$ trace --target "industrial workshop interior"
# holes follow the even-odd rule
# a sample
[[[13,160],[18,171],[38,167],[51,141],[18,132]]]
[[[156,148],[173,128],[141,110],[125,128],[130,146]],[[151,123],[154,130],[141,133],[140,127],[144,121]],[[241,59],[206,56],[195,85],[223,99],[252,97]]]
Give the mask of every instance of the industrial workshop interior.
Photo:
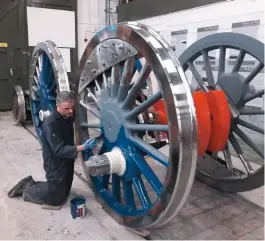
[[[0,0],[0,161],[1,165],[0,186],[0,240],[53,240],[57,239],[84,240],[264,240],[264,18],[265,0],[71,0]]]

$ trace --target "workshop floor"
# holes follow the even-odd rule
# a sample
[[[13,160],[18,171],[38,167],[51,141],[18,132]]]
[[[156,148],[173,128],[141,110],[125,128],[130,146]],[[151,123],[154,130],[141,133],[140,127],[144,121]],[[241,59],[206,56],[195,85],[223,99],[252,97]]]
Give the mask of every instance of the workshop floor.
[[[9,199],[6,194],[12,186],[20,179],[30,174],[37,180],[44,180],[44,172],[42,166],[42,160],[40,146],[34,137],[22,127],[15,126],[10,114],[6,113],[0,113],[0,130],[1,162],[2,170],[0,178],[0,239],[106,239],[140,239],[140,237],[128,231],[116,223],[101,207],[96,201],[92,192],[87,185],[79,177],[75,176],[70,198],[76,195],[82,195],[86,197],[88,210],[88,214],[83,220],[75,220],[71,218],[69,204],[69,199],[65,204],[61,210],[54,211],[44,210],[39,206],[34,204],[23,202],[22,198]],[[158,230],[151,233],[150,237],[153,239],[167,239],[220,240],[257,239],[264,240],[264,188],[262,188],[249,192],[243,194],[244,198],[251,201],[251,203],[237,196],[231,196],[226,194],[222,194],[203,185],[195,180],[193,188],[186,204],[172,224],[162,230]],[[84,175],[79,161],[76,162],[76,170],[83,178]]]
[[[139,239],[139,237],[126,230],[120,226],[109,216],[101,208],[95,200],[92,191],[80,179],[75,176],[70,198],[76,195],[81,195],[86,196],[88,213],[84,219],[78,220],[73,220],[70,214],[69,199],[65,204],[61,210],[50,211],[41,209],[39,205],[25,202],[20,198],[11,199],[7,197],[7,191],[22,178],[28,175],[32,175],[35,180],[44,180],[44,173],[42,165],[42,158],[39,144],[33,136],[28,133],[25,129],[14,125],[13,121],[8,113],[0,113],[0,145],[1,149],[0,160],[1,165],[0,186],[0,239],[87,239],[111,240],[122,239]]]

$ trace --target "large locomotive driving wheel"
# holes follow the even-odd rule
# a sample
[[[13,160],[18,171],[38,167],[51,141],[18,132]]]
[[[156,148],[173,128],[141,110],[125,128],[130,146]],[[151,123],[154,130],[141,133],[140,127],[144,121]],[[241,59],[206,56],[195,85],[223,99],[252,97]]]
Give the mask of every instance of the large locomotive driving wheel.
[[[260,74],[264,67],[264,44],[253,38],[241,34],[231,33],[219,33],[208,36],[196,42],[186,49],[179,59],[183,68],[186,73],[191,72],[197,86],[193,85],[193,89],[199,89],[208,92],[215,89],[221,89],[225,94],[229,103],[231,112],[230,127],[230,134],[224,149],[217,152],[209,152],[198,161],[198,165],[196,178],[206,184],[222,191],[233,192],[239,192],[251,190],[264,185],[264,110],[251,108],[251,102],[263,97],[264,91],[263,74]],[[243,70],[244,60],[246,64],[255,63],[255,65],[250,72]],[[198,71],[200,61],[206,73],[206,78],[202,78],[202,71]],[[211,63],[215,58],[216,49],[219,51],[219,56],[215,67]],[[261,84],[255,80],[261,77],[262,89],[255,90],[254,85]],[[227,62],[229,53],[232,58]],[[221,136],[223,130],[219,130]]]
[[[77,141],[82,144],[89,136],[93,135],[93,128],[100,129],[103,137],[98,153],[83,153],[82,157],[85,172],[94,192],[104,207],[119,223],[135,229],[156,228],[166,225],[175,217],[185,202],[190,192],[194,179],[197,161],[197,128],[195,116],[195,111],[189,87],[181,68],[178,68],[166,50],[154,36],[140,26],[130,26],[123,23],[116,26],[110,26],[97,33],[87,46],[82,57],[79,68],[79,79],[75,91],[77,107],[76,125]],[[138,122],[140,114],[163,98],[169,125],[165,125],[148,123],[142,124]],[[166,131],[169,136],[169,146],[160,151],[139,137],[139,133],[145,132]],[[147,78],[153,72],[158,84],[158,90],[141,103],[136,102],[141,90],[146,84]],[[90,163],[103,163],[108,160],[111,168],[101,167],[93,175],[87,171]],[[138,76],[134,71],[135,61],[141,59],[144,64]],[[92,123],[91,118],[87,117],[92,114],[99,121]],[[169,150],[168,156],[165,150]]]
[[[70,89],[67,72],[60,52],[54,43],[50,41],[46,41],[38,44],[34,49],[32,55],[32,60],[31,64],[29,85],[30,87],[30,102],[32,118],[36,131],[38,138],[41,143],[42,130],[41,126],[43,121],[50,113],[55,107],[56,103],[56,97],[58,92],[63,91],[70,91]]]

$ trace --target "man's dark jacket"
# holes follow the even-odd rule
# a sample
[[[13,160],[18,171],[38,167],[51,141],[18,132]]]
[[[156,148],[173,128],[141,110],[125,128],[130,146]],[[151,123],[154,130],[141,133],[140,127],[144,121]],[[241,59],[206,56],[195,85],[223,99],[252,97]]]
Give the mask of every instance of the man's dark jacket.
[[[43,155],[44,163],[44,168],[46,172],[46,176],[47,182],[58,187],[58,188],[65,189],[64,191],[68,195],[72,184],[74,172],[74,162],[77,156],[77,149],[74,143],[74,137],[73,118],[64,119],[56,110],[48,117],[47,117],[43,123],[42,142]]]

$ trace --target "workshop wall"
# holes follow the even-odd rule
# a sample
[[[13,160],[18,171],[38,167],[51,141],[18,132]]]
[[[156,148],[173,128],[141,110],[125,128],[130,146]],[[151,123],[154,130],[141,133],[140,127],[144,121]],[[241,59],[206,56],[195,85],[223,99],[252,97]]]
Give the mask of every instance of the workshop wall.
[[[85,48],[89,42],[89,41],[95,34],[99,30],[105,26],[110,24],[117,23],[117,18],[115,13],[111,13],[107,16],[107,20],[110,19],[106,23],[106,13],[105,14],[106,5],[109,1],[110,5],[111,11],[114,12],[116,11],[116,7],[118,4],[118,0],[106,0],[108,1],[102,0],[77,0],[77,7],[78,17],[77,21],[78,27],[78,59],[80,60],[81,57]]]
[[[160,33],[165,39],[175,50],[176,55],[179,56],[186,48],[199,39],[208,35],[219,32],[239,32],[253,37],[263,42],[264,42],[264,0],[235,0],[233,1],[228,1],[188,10],[139,20],[137,22],[143,23],[151,27]],[[261,73],[255,80],[254,85],[256,89],[264,88],[264,73]],[[251,105],[264,108],[264,101],[261,97],[251,102]],[[243,75],[248,74],[246,71]],[[216,50],[216,58],[218,54]]]

